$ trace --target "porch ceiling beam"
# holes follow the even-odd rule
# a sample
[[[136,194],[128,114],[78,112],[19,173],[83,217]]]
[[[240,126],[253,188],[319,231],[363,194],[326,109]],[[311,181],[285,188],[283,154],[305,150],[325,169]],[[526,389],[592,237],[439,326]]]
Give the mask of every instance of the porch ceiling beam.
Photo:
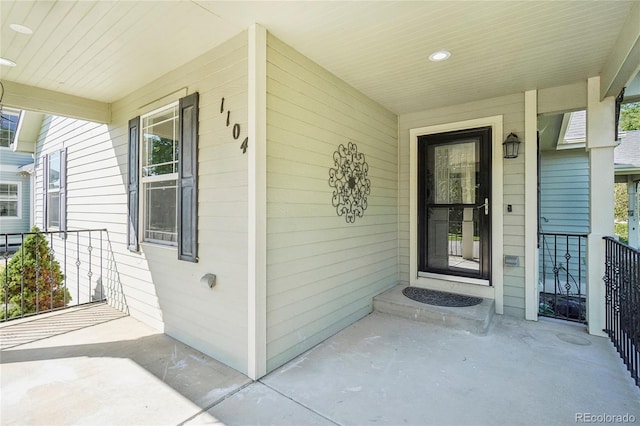
[[[2,83],[4,87],[4,96],[2,100],[2,105],[24,110],[44,113],[102,123],[109,123],[111,120],[111,108],[110,104],[76,96],[25,85],[9,81],[3,80]]]
[[[600,99],[610,96],[617,96],[623,87],[631,80],[638,70],[638,64],[640,64],[640,2],[635,2],[625,22],[613,49],[610,54],[601,73],[601,84]]]

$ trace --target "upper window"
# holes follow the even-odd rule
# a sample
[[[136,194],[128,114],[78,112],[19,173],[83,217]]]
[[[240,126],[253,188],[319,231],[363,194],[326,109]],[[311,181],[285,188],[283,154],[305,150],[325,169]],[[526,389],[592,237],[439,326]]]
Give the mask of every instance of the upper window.
[[[19,120],[20,116],[20,111],[8,108],[2,108],[0,116],[0,147],[7,148],[13,143],[18,125]]]
[[[61,157],[60,150],[49,155],[48,158],[47,197],[47,210],[48,214],[47,221],[47,227],[60,227],[60,194],[61,172]]]
[[[17,183],[0,183],[0,218],[16,218],[20,217],[20,185]]]
[[[56,228],[60,231],[66,231],[66,150],[62,149],[45,155],[43,158],[43,186],[44,206],[43,225],[45,229]]]
[[[143,226],[143,241],[177,246],[177,195],[178,173],[178,102],[141,117],[141,171]]]

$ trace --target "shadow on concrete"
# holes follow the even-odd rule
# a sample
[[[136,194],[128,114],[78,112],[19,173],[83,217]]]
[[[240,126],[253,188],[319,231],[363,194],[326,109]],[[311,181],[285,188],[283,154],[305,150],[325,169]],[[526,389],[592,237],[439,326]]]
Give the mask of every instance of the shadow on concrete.
[[[229,395],[251,383],[250,379],[233,369],[170,337],[151,329],[131,317],[122,317],[97,324],[89,325],[81,317],[67,314],[31,321],[31,327],[40,330],[30,339],[23,338],[0,352],[1,376],[3,393],[10,393],[12,398],[3,398],[2,411],[17,417],[19,413],[32,424],[40,423],[34,416],[37,411],[45,420],[48,409],[40,398],[34,403],[33,395],[43,388],[55,386],[55,393],[45,395],[49,400],[54,395],[67,395],[58,408],[84,416],[88,412],[80,409],[83,401],[96,399],[90,395],[105,395],[117,405],[135,407],[136,412],[109,418],[107,422],[134,419],[141,407],[149,407],[158,403],[157,413],[149,420],[160,418],[160,410],[182,405],[191,407],[173,415],[176,419],[183,421],[213,406]],[[46,336],[47,330],[58,326],[73,330]],[[14,334],[28,326],[26,322],[12,327]],[[127,392],[133,392],[135,397],[124,398]],[[3,327],[2,332],[6,334],[9,327]],[[91,420],[81,417],[82,422]],[[178,397],[176,393],[190,402]]]

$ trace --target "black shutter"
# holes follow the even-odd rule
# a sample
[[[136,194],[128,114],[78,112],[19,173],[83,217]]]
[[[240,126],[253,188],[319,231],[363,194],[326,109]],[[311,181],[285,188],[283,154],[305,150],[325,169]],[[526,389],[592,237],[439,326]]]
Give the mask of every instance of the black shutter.
[[[178,210],[177,214],[178,228],[178,259],[193,262],[198,262],[197,251],[197,182],[198,170],[197,166],[198,136],[198,102],[199,96],[197,92],[183,98],[179,102],[179,151],[178,186]]]
[[[67,149],[65,148],[60,151],[60,163],[59,198],[59,231],[66,233],[67,228],[66,217],[67,201],[66,191],[67,169]]]
[[[140,117],[137,117],[129,121],[128,132],[129,137],[128,146],[128,223],[127,231],[128,239],[128,248],[130,251],[139,252],[138,236],[139,228],[139,139]]]
[[[43,192],[42,190],[43,198],[43,215],[42,230],[46,232],[48,225],[48,196],[49,178],[48,173],[49,159],[49,155],[45,154],[42,158],[43,163],[42,166],[42,171],[43,175],[42,179],[43,183]]]

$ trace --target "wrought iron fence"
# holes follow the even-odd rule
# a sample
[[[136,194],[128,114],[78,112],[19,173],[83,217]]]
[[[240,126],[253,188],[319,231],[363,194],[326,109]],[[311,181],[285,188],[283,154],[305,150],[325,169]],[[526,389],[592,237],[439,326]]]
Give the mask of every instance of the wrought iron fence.
[[[89,230],[71,230],[64,232],[35,232],[0,234],[0,251],[4,262],[0,269],[0,322],[91,303],[102,303],[109,301],[111,305],[126,312],[126,305],[120,286],[118,275],[106,229],[93,229]]]
[[[606,331],[636,383],[640,387],[640,251],[623,244],[611,237],[605,237],[605,275]]]
[[[577,234],[540,233],[540,245],[541,255],[540,259],[539,310],[539,315],[586,323],[586,252],[587,234]]]

